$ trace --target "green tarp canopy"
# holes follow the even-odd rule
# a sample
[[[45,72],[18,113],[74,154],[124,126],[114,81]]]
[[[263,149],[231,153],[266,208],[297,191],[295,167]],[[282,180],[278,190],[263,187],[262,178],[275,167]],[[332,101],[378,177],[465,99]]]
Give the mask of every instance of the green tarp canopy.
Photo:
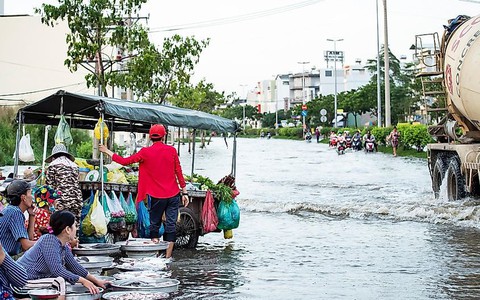
[[[105,120],[111,129],[115,131],[140,132],[147,132],[152,124],[159,123],[165,125],[186,128],[191,128],[215,131],[219,133],[234,133],[240,129],[237,122],[214,115],[198,111],[165,105],[137,102],[105,97],[72,93],[61,90],[54,94],[20,109],[17,116],[22,118],[22,123],[31,124],[58,125],[62,112],[72,128],[93,129],[102,111],[104,112]]]

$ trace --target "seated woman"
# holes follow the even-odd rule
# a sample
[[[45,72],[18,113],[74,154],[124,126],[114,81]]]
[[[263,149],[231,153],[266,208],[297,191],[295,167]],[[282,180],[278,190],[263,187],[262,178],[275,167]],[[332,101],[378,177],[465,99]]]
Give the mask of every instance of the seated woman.
[[[2,245],[0,243],[0,291],[2,299],[7,300],[14,300],[13,296],[13,292],[10,286],[11,285],[14,287],[21,288],[26,284],[27,280],[27,274],[25,268],[14,261],[3,249]]]
[[[80,283],[88,289],[92,295],[100,292],[97,286],[105,288],[105,284],[110,282],[98,279],[90,273],[76,261],[67,243],[76,237],[76,229],[75,216],[69,211],[64,210],[53,213],[50,218],[50,224],[53,234],[43,234],[33,247],[26,252],[18,261],[27,271],[28,275],[28,279],[37,279],[44,278],[61,277],[71,284]]]

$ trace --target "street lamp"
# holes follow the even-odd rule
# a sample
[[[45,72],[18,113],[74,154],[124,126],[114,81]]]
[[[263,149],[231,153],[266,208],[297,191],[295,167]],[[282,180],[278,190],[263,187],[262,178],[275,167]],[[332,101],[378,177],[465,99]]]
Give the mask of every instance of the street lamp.
[[[304,62],[298,62],[298,64],[302,64],[302,105],[305,105],[306,101],[305,96],[305,77],[304,79],[305,71],[305,64],[309,64],[309,62],[302,61]],[[305,121],[305,115],[302,114],[303,120],[302,125],[303,123],[303,132],[302,136],[305,137],[306,124]]]
[[[337,59],[336,42],[339,42],[344,40],[342,39],[327,39],[327,41],[329,41],[333,42],[334,46],[334,115],[335,121],[334,126],[335,128],[338,127],[337,120],[338,122],[337,111],[337,70],[336,63]]]

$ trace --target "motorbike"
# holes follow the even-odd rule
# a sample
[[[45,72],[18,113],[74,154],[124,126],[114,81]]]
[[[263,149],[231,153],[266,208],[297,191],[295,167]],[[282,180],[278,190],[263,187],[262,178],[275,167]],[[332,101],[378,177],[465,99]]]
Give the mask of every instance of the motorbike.
[[[369,140],[367,140],[365,144],[365,152],[368,153],[370,152],[371,153],[375,152],[375,146],[373,141]]]
[[[306,142],[311,142],[312,136],[309,132],[305,135],[305,138]]]
[[[361,138],[359,137],[354,137],[352,141],[352,149],[356,151],[360,151],[362,147],[362,145]]]
[[[337,150],[337,154],[340,155],[345,154],[346,147],[346,143],[345,141],[341,141],[338,143]]]
[[[332,136],[331,138],[330,136],[329,146],[333,148],[334,146],[335,148],[337,144],[337,140],[338,140],[336,136]]]
[[[346,143],[345,147],[348,149],[351,149],[352,147],[352,137],[348,136],[345,139],[345,145]]]

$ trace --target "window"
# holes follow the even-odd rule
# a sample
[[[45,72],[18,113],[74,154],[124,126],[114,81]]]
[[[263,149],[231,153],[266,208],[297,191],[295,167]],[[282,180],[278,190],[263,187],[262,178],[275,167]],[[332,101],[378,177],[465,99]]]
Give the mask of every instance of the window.
[[[325,70],[325,77],[332,77],[332,70]]]

